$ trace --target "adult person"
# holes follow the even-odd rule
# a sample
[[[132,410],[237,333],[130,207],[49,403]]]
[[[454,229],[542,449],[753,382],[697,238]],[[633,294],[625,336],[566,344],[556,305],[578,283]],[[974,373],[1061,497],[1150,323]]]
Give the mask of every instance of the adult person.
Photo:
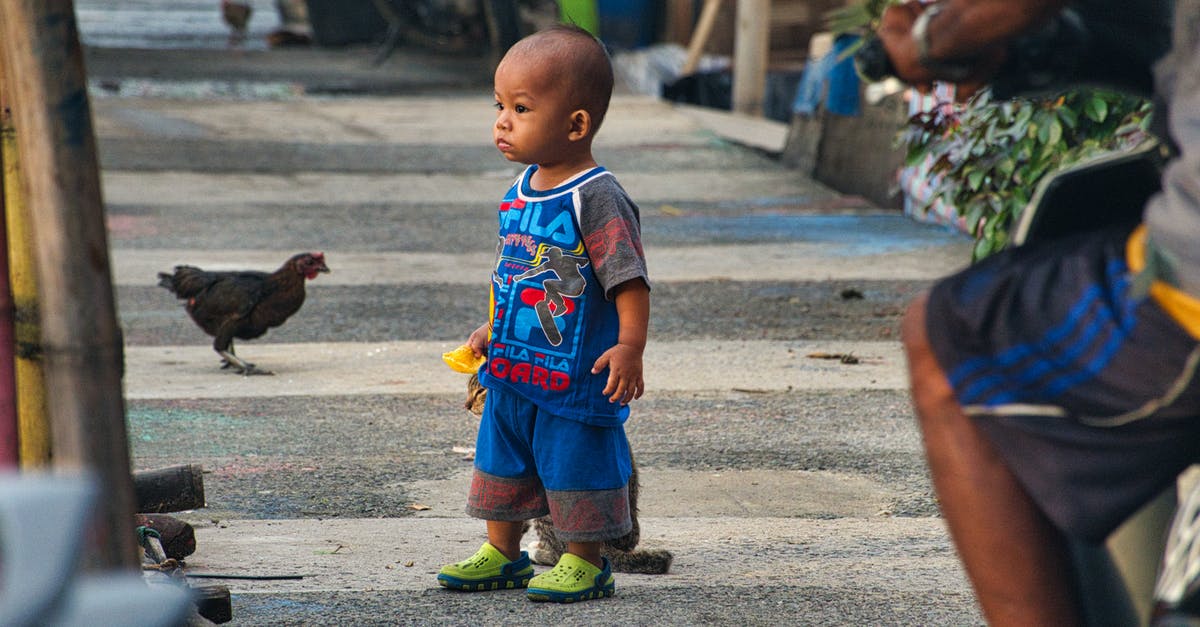
[[[1175,0],[1172,46],[1153,69],[1157,119],[1173,152],[1162,179],[1162,191],[1149,200],[1137,229],[1106,229],[1007,250],[938,283],[910,306],[902,326],[913,397],[934,486],[949,530],[988,623],[995,625],[1072,625],[1082,623],[1081,601],[1074,585],[1066,538],[1099,542],[1127,516],[1174,481],[1179,472],[1200,457],[1200,384],[1195,377],[1200,355],[1200,135],[1200,0]],[[1039,69],[1019,57],[1032,50],[1019,39],[1062,26],[1063,9],[1076,9],[1103,22],[1094,35],[1073,41],[1076,66],[1064,73],[1099,83],[1112,73],[1115,84],[1135,88],[1148,80],[1154,46],[1138,66],[1136,55],[1111,53],[1112,49],[1145,40],[1121,36],[1120,23],[1145,26],[1146,15],[1165,18],[1152,1],[1066,3],[1062,0],[947,0],[934,4],[907,3],[888,8],[877,31],[898,77],[921,88],[940,78],[962,84],[968,91],[1020,68]]]

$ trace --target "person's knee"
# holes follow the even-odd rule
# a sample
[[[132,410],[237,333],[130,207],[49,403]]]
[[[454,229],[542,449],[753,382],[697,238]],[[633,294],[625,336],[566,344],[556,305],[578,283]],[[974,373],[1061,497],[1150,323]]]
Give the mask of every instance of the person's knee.
[[[908,363],[910,382],[914,390],[926,383],[929,377],[937,371],[936,364],[929,342],[926,329],[926,310],[927,294],[922,294],[912,301],[908,307],[901,323],[901,340]]]
[[[902,319],[901,326],[901,340],[906,353],[911,356],[914,352],[927,350],[928,344],[925,325],[926,315],[926,305],[928,298],[928,293],[922,293],[910,302]]]
[[[902,321],[901,338],[907,358],[911,392],[918,419],[924,429],[927,421],[936,416],[945,416],[950,414],[949,409],[958,407],[955,396],[940,366],[929,341],[926,322],[926,312],[927,294],[921,294],[910,304]]]

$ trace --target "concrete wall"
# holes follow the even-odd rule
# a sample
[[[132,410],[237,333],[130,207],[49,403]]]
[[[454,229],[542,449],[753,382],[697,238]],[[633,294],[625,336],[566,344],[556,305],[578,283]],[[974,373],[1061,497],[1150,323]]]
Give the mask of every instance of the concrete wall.
[[[880,207],[901,209],[903,200],[895,188],[895,174],[903,163],[904,151],[895,146],[895,140],[907,117],[907,108],[900,95],[887,97],[875,106],[864,103],[860,116],[843,116],[830,113],[822,109],[813,116],[795,115],[790,125],[788,139],[781,158],[784,163],[843,193],[863,196]]]

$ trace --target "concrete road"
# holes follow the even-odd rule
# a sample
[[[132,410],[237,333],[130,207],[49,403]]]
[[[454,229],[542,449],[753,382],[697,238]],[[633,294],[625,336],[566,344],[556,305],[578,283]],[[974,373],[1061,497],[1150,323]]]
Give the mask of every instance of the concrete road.
[[[223,580],[233,592],[235,625],[546,624],[963,625],[981,622],[933,502],[908,402],[896,328],[905,303],[933,278],[966,263],[970,242],[823,188],[756,150],[729,143],[687,112],[647,98],[619,96],[599,137],[596,153],[640,202],[654,292],[646,397],[636,403],[627,429],[642,471],[641,521],[644,546],[672,550],[676,560],[669,575],[618,575],[616,598],[564,607],[529,604],[520,593],[464,594],[439,589],[433,577],[440,565],[471,553],[483,539],[483,524],[462,514],[475,421],[460,408],[464,378],[441,365],[439,353],[458,344],[484,317],[496,202],[518,170],[490,148],[491,95],[472,64],[460,68],[458,89],[412,82],[413,95],[315,96],[302,90],[238,95],[119,87],[143,63],[119,50],[93,50],[89,72],[111,83],[93,91],[120,318],[127,342],[126,391],[133,456],[138,469],[193,462],[204,465],[208,507],[179,515],[197,526],[198,551],[186,561],[192,573],[303,576],[299,579]],[[273,269],[294,251],[324,250],[333,273],[314,280],[302,312],[260,340],[238,344],[238,354],[277,374],[244,378],[218,369],[218,356],[154,276],[179,262],[219,268]],[[289,67],[289,81],[307,70],[313,83],[356,61],[327,52],[262,51],[265,67]],[[244,72],[261,81],[242,57],[145,55],[145,61],[191,76]]]

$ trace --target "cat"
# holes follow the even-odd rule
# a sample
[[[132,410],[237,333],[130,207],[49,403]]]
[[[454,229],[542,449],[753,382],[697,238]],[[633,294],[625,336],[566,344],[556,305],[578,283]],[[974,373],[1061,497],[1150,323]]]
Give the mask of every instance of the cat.
[[[609,559],[614,572],[649,574],[662,574],[668,572],[673,560],[673,554],[664,549],[636,549],[640,539],[640,527],[637,515],[637,503],[639,488],[638,468],[631,455],[632,473],[628,483],[629,507],[633,526],[629,533],[621,537],[605,541],[602,548],[602,555]],[[559,538],[549,516],[544,516],[533,520],[532,525],[526,522],[525,531],[532,527],[536,532],[538,539],[529,545],[529,552],[533,563],[554,566],[566,549],[566,542]],[[479,382],[476,375],[472,374],[468,381],[465,408],[477,417],[482,415],[487,390]]]

